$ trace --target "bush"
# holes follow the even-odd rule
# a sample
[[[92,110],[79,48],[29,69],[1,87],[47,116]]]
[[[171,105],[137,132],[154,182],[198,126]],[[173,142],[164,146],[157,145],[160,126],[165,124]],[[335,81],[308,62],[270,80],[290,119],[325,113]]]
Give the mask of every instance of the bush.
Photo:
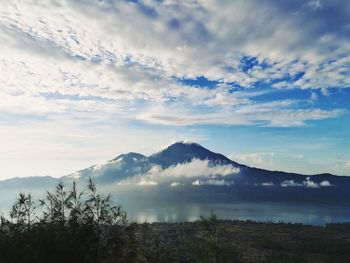
[[[75,182],[70,190],[66,190],[63,184],[59,183],[54,192],[47,192],[46,197],[39,202],[37,207],[30,194],[21,193],[12,208],[9,219],[1,217],[0,234],[0,263],[41,262],[75,262],[107,263],[112,262],[133,262],[136,256],[135,225],[127,222],[126,215],[118,205],[114,205],[109,196],[100,195],[91,180],[85,192],[78,192]]]

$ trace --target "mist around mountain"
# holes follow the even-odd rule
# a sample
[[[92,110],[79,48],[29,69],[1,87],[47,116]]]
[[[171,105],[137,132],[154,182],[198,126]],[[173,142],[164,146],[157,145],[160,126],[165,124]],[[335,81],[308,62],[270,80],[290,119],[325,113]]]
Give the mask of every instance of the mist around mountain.
[[[231,186],[238,185],[242,186],[291,188],[322,188],[341,187],[348,186],[350,182],[350,178],[328,174],[305,175],[276,171],[272,171],[251,167],[236,162],[219,153],[215,153],[195,143],[182,141],[173,144],[159,152],[148,156],[132,152],[126,154],[122,154],[111,160],[104,163],[95,165],[66,176],[62,177],[62,180],[72,180],[85,181],[92,177],[98,184],[106,184],[115,183],[119,185],[136,185],[143,186],[150,185],[169,186],[173,187],[184,186],[206,186],[210,185],[215,186]]]
[[[261,169],[238,163],[221,154],[213,152],[196,143],[182,141],[173,144],[157,153],[148,156],[132,152],[120,155],[104,163],[94,165],[71,174],[64,176],[59,179],[48,177],[36,177],[14,178],[0,182],[0,190],[14,193],[19,191],[39,193],[54,186],[59,180],[68,185],[75,181],[79,185],[85,185],[90,178],[104,191],[112,193],[119,200],[133,207],[147,201],[158,204],[166,201],[174,205],[194,203],[209,204],[231,204],[235,202],[250,202],[254,203],[269,202],[280,202],[298,204],[316,204],[337,206],[342,205],[350,206],[350,197],[348,193],[350,186],[350,177],[327,174],[306,175]],[[0,205],[6,204],[8,198],[4,198]]]
[[[234,161],[221,154],[213,152],[196,143],[181,141],[175,143],[164,149],[154,154],[147,156],[133,152],[122,154],[104,163],[94,165],[58,179],[47,176],[39,177],[30,177],[16,178],[0,181],[0,189],[21,189],[41,187],[43,188],[48,187],[59,180],[66,182],[74,181],[86,183],[91,177],[97,184],[106,185],[114,184],[120,186],[165,186],[176,187],[187,186],[220,186],[224,187],[245,186],[252,186],[256,188],[278,188],[282,191],[284,190],[301,188],[306,189],[346,188],[350,186],[350,177],[327,174],[304,175],[279,171],[272,171],[248,166]]]

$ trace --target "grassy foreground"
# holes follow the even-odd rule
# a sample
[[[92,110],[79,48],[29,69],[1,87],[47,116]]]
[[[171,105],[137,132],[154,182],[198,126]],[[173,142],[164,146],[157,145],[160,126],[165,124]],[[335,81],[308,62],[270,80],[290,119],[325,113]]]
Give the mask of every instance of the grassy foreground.
[[[205,248],[198,246],[203,240],[210,241],[205,244],[213,244],[209,237],[213,230],[203,231],[203,219],[196,222],[190,223],[158,223],[150,224],[149,227],[161,240],[161,254],[169,258],[163,262],[316,262],[350,262],[350,224],[330,224],[323,227],[309,226],[298,224],[272,223],[261,223],[246,221],[237,221],[219,220],[214,223],[217,229],[217,245]],[[195,261],[202,257],[207,258],[209,254],[212,261]],[[219,260],[215,261],[215,250],[220,255]],[[185,261],[180,259],[185,257]]]
[[[20,194],[13,206],[9,218],[1,217],[0,228],[0,263],[44,262],[49,263],[89,262],[93,263],[132,262],[158,263],[163,262],[276,262],[350,262],[350,224],[331,224],[324,227],[307,226],[299,224],[263,223],[219,220],[213,212],[208,218],[202,218],[196,222],[139,224],[128,221],[125,213],[107,196],[100,195],[91,181],[86,190],[79,193],[74,183],[67,191],[62,184],[57,185],[55,192],[48,192],[45,198],[37,202],[33,201],[30,194]]]

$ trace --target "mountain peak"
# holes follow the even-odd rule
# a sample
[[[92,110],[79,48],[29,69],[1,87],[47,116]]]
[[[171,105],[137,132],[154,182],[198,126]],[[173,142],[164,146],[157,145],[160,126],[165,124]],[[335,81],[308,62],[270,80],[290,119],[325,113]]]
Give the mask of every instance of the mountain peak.
[[[212,152],[199,144],[193,142],[185,141],[179,141],[169,146],[163,150],[157,153],[150,156],[151,161],[155,163],[160,164],[165,167],[182,163],[189,162],[193,159],[207,160],[211,161],[215,163],[231,163],[231,164],[235,163],[223,155]]]
[[[181,151],[181,152],[185,151],[184,153],[189,152],[187,151],[192,151],[195,149],[202,149],[208,151],[209,151],[199,144],[190,141],[182,140],[171,144],[165,148],[156,153],[150,156],[158,156],[168,152],[177,151]]]
[[[183,140],[179,141],[173,144],[181,144],[190,145],[194,145],[201,146],[199,144],[188,140]]]

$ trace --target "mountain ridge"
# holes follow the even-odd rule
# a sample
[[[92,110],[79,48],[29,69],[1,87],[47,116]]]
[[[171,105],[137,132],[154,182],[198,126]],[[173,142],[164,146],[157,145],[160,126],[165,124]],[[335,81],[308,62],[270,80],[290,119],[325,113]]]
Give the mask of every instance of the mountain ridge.
[[[99,167],[95,165],[89,168],[79,171],[79,179],[86,180],[91,177],[98,183],[102,184],[107,183],[124,182],[129,179],[143,181],[138,185],[144,185],[148,183],[152,185],[157,185],[154,179],[161,175],[161,180],[165,181],[170,185],[197,184],[202,181],[202,185],[228,186],[235,185],[276,186],[285,188],[294,187],[321,188],[346,185],[350,187],[350,177],[334,175],[327,173],[309,175],[280,171],[272,171],[256,167],[252,167],[236,162],[221,154],[213,152],[197,143],[184,141],[178,141],[153,154],[146,156],[142,154],[133,152],[119,155]],[[201,176],[191,176],[197,170],[205,172],[203,165],[207,165],[208,169],[213,171],[207,177]],[[188,181],[181,183],[176,181],[170,182],[174,175],[176,180],[180,177],[189,178],[193,178],[192,182]],[[227,169],[225,171],[218,169],[223,167]],[[177,173],[180,168],[182,175]],[[64,178],[72,177],[72,175],[68,175]],[[237,173],[235,169],[240,169]],[[163,179],[168,177],[168,181]],[[199,168],[194,165],[199,165]]]

